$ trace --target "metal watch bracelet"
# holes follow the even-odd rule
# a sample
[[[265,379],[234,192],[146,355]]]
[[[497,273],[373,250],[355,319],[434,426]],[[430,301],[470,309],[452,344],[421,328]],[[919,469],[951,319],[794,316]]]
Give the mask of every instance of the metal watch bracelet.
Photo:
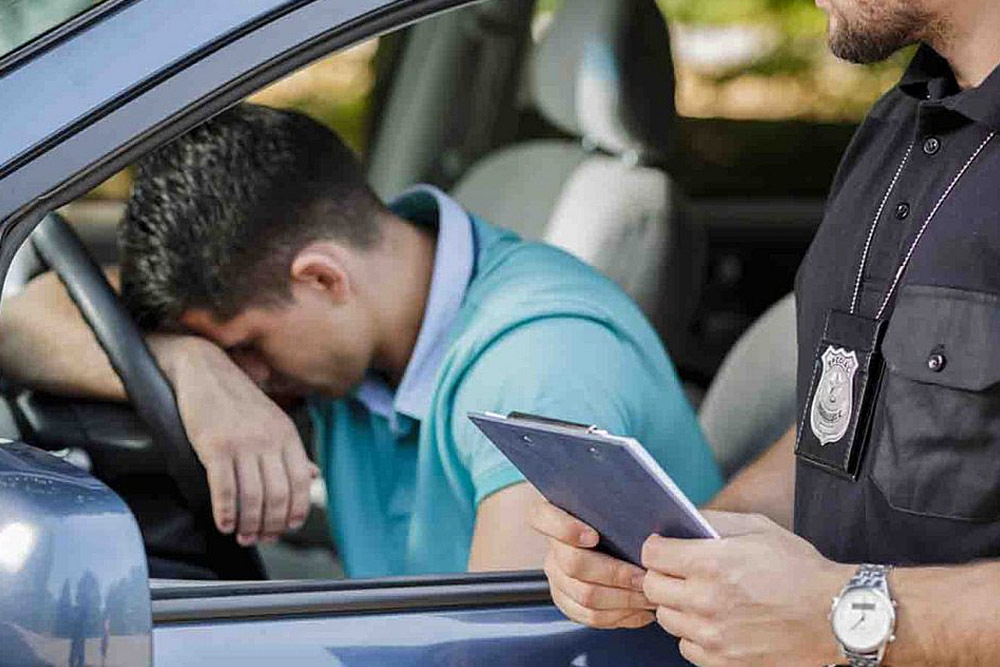
[[[889,596],[888,581],[888,576],[893,567],[892,565],[870,564],[860,564],[854,576],[843,589],[858,588],[869,588],[881,590]],[[842,645],[841,647],[849,667],[880,667],[881,661],[877,653],[862,654],[851,651]]]

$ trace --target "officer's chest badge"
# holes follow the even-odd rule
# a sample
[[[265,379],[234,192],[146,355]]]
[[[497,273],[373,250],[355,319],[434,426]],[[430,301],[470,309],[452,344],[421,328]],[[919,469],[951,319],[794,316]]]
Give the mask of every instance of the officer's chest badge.
[[[853,405],[853,391],[854,377],[859,365],[855,352],[831,346],[821,356],[823,367],[822,375],[818,383],[812,403],[810,422],[812,431],[822,446],[839,441],[846,433],[850,425]]]

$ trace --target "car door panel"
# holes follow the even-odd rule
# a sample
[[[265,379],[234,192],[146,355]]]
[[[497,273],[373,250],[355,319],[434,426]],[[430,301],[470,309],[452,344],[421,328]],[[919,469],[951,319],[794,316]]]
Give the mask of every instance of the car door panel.
[[[689,664],[678,654],[676,642],[656,626],[636,631],[603,631],[586,628],[564,618],[551,604],[502,608],[472,608],[456,610],[332,616],[321,618],[250,620],[157,626],[154,630],[154,651],[156,667],[262,664],[276,664],[291,660],[302,667],[340,665],[347,667],[476,665],[482,667],[507,665],[542,666],[567,665],[594,667],[626,664],[667,667]]]
[[[0,664],[45,664],[73,664],[73,655],[85,656],[89,665],[103,651],[113,664],[149,665],[166,666],[281,664],[293,660],[302,665],[576,665],[684,665],[675,641],[654,625],[640,630],[598,631],[569,621],[551,604],[546,578],[539,572],[478,573],[368,580],[237,582],[149,581],[138,528],[129,510],[107,486],[59,458],[20,443],[0,442],[0,553],[0,637],[7,652],[0,652]]]

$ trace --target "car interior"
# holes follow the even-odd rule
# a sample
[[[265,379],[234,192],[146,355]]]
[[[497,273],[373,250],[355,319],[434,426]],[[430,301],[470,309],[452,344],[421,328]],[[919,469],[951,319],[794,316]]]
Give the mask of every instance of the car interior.
[[[480,217],[572,252],[614,280],[636,300],[662,335],[725,476],[731,476],[795,423],[795,344],[793,288],[795,271],[822,216],[824,192],[853,129],[850,123],[682,117],[678,112],[669,20],[654,0],[575,0],[559,3],[531,0],[488,0],[426,20],[378,38],[370,105],[359,147],[375,190],[386,199],[416,182],[435,183]],[[22,439],[89,468],[123,497],[136,514],[147,545],[152,577],[175,579],[335,578],[342,575],[325,525],[323,488],[314,489],[314,511],[303,529],[259,550],[250,561],[219,552],[209,562],[200,557],[214,545],[192,525],[190,494],[175,482],[179,464],[153,445],[171,426],[150,427],[150,417],[125,407],[49,396],[4,384],[0,412],[0,437]],[[71,244],[77,236],[94,262],[107,265],[117,260],[115,229],[123,202],[82,200],[49,215],[21,248],[3,285],[3,299],[15,294],[34,276],[48,268],[59,271],[51,244]],[[810,156],[808,169],[795,164],[806,151]]]

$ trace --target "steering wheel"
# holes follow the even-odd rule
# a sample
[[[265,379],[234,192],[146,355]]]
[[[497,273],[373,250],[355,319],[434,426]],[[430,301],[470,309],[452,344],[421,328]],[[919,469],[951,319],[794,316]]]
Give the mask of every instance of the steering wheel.
[[[169,522],[177,535],[166,540],[162,534],[157,539],[165,543],[177,538],[191,540],[184,532],[194,527],[203,539],[195,541],[195,551],[206,550],[197,566],[206,567],[218,577],[222,572],[206,563],[222,563],[226,574],[245,579],[263,578],[263,568],[255,549],[238,546],[234,536],[219,533],[212,520],[211,499],[205,470],[197,458],[187,437],[172,389],[149,350],[139,329],[72,227],[55,213],[49,213],[33,231],[29,239],[41,260],[56,273],[102,348],[123,385],[133,408],[150,432],[153,444],[166,464],[167,471],[196,525],[182,528],[174,516]]]

